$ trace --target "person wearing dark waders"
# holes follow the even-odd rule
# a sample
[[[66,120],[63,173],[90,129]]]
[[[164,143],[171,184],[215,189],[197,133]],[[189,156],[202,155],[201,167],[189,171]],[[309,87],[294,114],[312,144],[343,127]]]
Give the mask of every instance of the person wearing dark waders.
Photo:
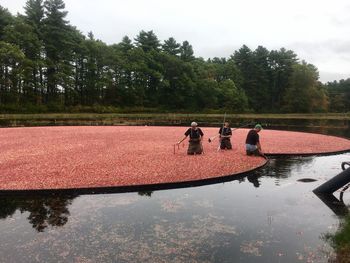
[[[184,138],[177,143],[178,145],[183,141],[189,136],[189,144],[187,152],[188,155],[201,154],[203,153],[202,139],[204,135],[201,129],[199,127],[198,129],[198,124],[196,122],[192,122],[191,124],[191,128],[190,128],[185,132],[184,137]]]
[[[248,132],[246,140],[246,154],[249,155],[261,156],[265,157],[264,153],[262,151],[259,135],[258,133],[262,130],[262,126],[260,124],[256,124],[254,128]]]
[[[226,149],[231,150],[232,148],[231,140],[230,139],[232,136],[232,131],[230,127],[228,122],[225,122],[223,127],[221,127],[219,131],[220,141],[220,149],[222,150]]]

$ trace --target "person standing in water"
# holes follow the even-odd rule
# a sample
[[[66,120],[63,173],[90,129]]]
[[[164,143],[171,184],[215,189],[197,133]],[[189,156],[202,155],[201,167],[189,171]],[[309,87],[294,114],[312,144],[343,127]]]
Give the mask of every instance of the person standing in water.
[[[261,156],[265,157],[265,155],[263,154],[260,142],[259,134],[258,133],[262,130],[262,126],[260,124],[256,124],[254,128],[248,132],[246,140],[246,154],[248,155],[252,155]]]
[[[231,150],[232,148],[231,140],[230,139],[232,136],[232,131],[230,127],[228,122],[225,122],[223,127],[221,127],[219,131],[220,141],[220,149],[222,150],[226,149]]]
[[[202,139],[203,139],[204,134],[200,128],[199,128],[197,123],[196,122],[192,122],[191,124],[191,128],[190,128],[185,132],[184,137],[184,138],[180,140],[177,144],[179,144],[183,141],[189,136],[189,144],[187,152],[188,155],[201,154],[203,153]]]

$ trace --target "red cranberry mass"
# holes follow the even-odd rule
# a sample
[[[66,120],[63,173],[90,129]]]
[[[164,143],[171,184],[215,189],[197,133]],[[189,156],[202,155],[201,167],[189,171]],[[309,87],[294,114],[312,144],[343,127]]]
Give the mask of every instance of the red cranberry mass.
[[[23,128],[8,128],[0,129],[0,190],[30,190],[111,187],[186,182],[226,176],[246,172],[264,165],[267,161],[261,157],[245,156],[245,140],[248,130],[240,129],[233,131],[232,142],[233,150],[218,151],[218,140],[211,143],[206,139],[217,134],[219,128],[202,128],[205,137],[203,141],[204,155],[187,156],[187,142],[174,150],[174,145],[183,135],[187,127],[160,127],[100,126],[98,127],[45,127]],[[269,130],[265,129],[259,133],[263,151],[268,154],[306,154],[336,152],[350,150],[350,141],[346,139],[330,136],[306,133]]]

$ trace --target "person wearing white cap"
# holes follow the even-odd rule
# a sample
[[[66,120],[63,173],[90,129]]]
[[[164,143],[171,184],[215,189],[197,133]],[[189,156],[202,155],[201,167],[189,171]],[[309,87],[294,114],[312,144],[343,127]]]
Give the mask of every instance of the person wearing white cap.
[[[176,144],[180,144],[183,141],[189,136],[189,145],[188,147],[187,154],[191,155],[198,154],[203,154],[202,139],[204,135],[204,134],[200,128],[198,128],[198,124],[196,122],[192,122],[191,124],[191,128],[190,128],[185,132],[184,136],[185,137]]]

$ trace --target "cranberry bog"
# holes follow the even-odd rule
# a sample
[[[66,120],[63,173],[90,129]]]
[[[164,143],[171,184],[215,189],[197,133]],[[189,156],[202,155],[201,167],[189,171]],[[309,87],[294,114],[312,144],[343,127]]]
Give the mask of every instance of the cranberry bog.
[[[46,190],[89,189],[116,187],[134,187],[170,184],[178,184],[186,182],[198,182],[218,178],[243,174],[256,169],[265,165],[267,160],[261,157],[245,156],[245,139],[248,129],[243,129],[234,130],[232,139],[233,151],[218,151],[218,141],[209,143],[207,139],[217,134],[218,128],[202,128],[205,135],[203,143],[204,155],[187,156],[187,141],[178,147],[173,145],[183,136],[186,127],[111,126],[97,127],[81,126],[79,127],[45,127],[23,128],[8,128],[0,130],[0,147],[1,151],[0,162],[0,191]],[[307,133],[270,130],[266,129],[259,134],[264,152],[269,155],[303,155],[326,154],[350,151],[350,140],[337,137]]]
[[[344,193],[335,192],[333,198],[321,200],[311,191],[341,171],[340,163],[349,161],[350,153],[334,154],[330,153],[347,151],[348,141],[342,138],[315,134],[276,131],[266,128],[260,134],[263,149],[270,154],[288,154],[286,158],[275,158],[270,156],[268,165],[263,158],[244,156],[244,141],[248,130],[239,129],[234,131],[232,139],[234,150],[217,152],[218,142],[208,143],[208,138],[216,134],[219,129],[205,128],[204,155],[186,156],[187,144],[174,151],[173,144],[182,137],[187,127],[141,127],[58,127],[36,128],[8,128],[0,130],[0,154],[1,186],[17,185],[40,190],[51,185],[47,192],[6,190],[0,196],[0,244],[1,262],[195,262],[312,262],[347,262],[348,258],[337,252],[325,237],[342,230],[350,202],[348,190]],[[137,184],[161,182],[166,181],[174,187],[133,187]],[[326,132],[350,138],[350,131],[347,127],[341,134],[338,128],[332,127]],[[113,185],[110,191],[90,190],[101,185]],[[176,182],[187,179],[193,185],[201,187],[186,187]],[[132,190],[123,191],[118,182],[130,183]],[[250,173],[238,173],[255,167],[260,167]],[[80,187],[91,187],[85,193]],[[213,182],[210,177],[219,178]]]

